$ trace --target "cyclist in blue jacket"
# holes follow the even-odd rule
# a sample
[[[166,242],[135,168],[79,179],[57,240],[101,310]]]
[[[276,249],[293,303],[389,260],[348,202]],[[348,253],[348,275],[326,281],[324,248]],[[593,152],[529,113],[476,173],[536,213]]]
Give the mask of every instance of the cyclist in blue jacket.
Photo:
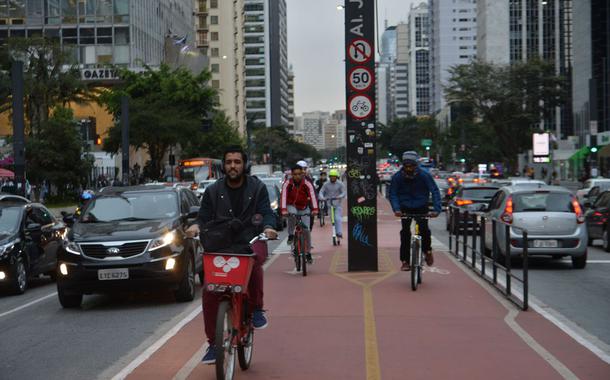
[[[441,211],[441,196],[437,185],[432,176],[424,169],[419,166],[419,155],[413,151],[405,151],[402,156],[403,168],[393,175],[390,186],[390,201],[392,209],[396,217],[400,217],[404,214],[420,214],[424,216],[428,215],[432,217],[438,216]],[[410,244],[411,234],[410,229],[411,219],[402,219],[400,258],[402,263],[401,270],[410,271]],[[426,218],[417,219],[422,237],[422,248],[425,254],[425,261],[428,266],[433,265],[433,258],[431,250],[431,233]],[[428,205],[430,193],[432,196],[434,211],[429,213]]]

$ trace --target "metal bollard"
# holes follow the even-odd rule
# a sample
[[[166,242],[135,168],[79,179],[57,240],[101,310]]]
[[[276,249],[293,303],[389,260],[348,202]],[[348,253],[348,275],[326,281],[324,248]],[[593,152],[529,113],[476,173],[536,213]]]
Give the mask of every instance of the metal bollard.
[[[447,222],[447,223],[449,227],[449,251],[451,252],[453,248],[452,242],[453,244],[453,237],[452,222],[452,217],[453,211],[451,207],[448,207],[447,211],[447,216],[449,219]]]
[[[496,220],[492,220],[492,265],[493,283],[497,285],[497,268],[496,264],[498,253],[498,248],[497,235],[496,228],[497,224]]]
[[[477,226],[478,216],[475,212],[472,217],[473,226],[472,233],[472,251],[471,264],[472,268],[476,268],[476,259],[477,247],[476,243],[477,239]]]
[[[523,309],[525,312],[528,308],[528,298],[529,287],[528,282],[529,284],[528,277],[528,235],[527,231],[523,231],[523,290]]]
[[[463,256],[462,260],[467,263],[467,258],[468,230],[467,225],[469,214],[466,210],[463,214],[463,219],[462,217],[463,225]],[[458,227],[458,232],[459,230],[459,225]]]
[[[510,248],[511,244],[510,239],[510,226],[505,224],[505,257],[506,279],[506,291],[507,295],[511,295],[511,259]]]
[[[481,264],[481,273],[484,278],[485,274],[485,254],[486,250],[485,245],[485,236],[486,230],[485,232],[486,222],[485,217],[481,214],[480,221],[480,242]]]

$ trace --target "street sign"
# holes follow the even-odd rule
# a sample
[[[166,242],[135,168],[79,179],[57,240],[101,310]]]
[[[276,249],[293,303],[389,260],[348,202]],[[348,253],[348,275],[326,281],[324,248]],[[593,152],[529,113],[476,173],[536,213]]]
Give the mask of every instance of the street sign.
[[[349,57],[354,63],[364,63],[368,62],[371,58],[373,54],[371,43],[366,40],[362,39],[358,39],[351,41],[348,49]]]
[[[351,88],[355,91],[363,92],[368,90],[373,83],[373,76],[369,69],[365,67],[361,66],[360,67],[356,67],[350,72],[349,77],[349,84]]]
[[[376,150],[376,115],[374,101],[376,97],[375,88],[375,0],[351,0],[345,2],[345,44],[346,106],[347,110],[346,119],[347,146],[346,153],[347,162],[348,246],[348,271],[378,271],[377,232],[377,195]]]
[[[421,146],[427,147],[432,146],[432,140],[430,139],[421,139]]]
[[[533,156],[548,156],[550,152],[549,151],[549,133],[533,133]]]
[[[373,111],[373,107],[372,100],[366,95],[354,95],[349,101],[349,111],[352,117],[356,119],[365,119],[369,117]]]

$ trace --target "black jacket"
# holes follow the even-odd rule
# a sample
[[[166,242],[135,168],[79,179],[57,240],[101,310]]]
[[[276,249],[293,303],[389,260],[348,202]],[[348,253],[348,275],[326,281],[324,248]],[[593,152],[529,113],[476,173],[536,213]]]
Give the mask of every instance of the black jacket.
[[[235,215],[234,216],[225,178],[221,178],[211,185],[207,187],[202,198],[201,205],[197,221],[201,228],[207,223],[219,219],[228,219],[237,218],[243,223],[243,228],[234,241],[237,244],[242,245],[247,243],[265,228],[271,228],[275,229],[275,216],[270,206],[269,196],[265,184],[257,178],[247,175],[245,185],[242,211],[241,215]],[[262,225],[253,225],[253,217],[258,214],[262,215]]]

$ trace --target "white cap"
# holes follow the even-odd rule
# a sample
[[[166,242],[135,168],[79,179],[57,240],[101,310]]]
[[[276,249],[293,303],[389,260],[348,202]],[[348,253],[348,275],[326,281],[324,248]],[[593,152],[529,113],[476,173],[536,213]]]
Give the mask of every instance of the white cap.
[[[297,165],[303,168],[307,168],[308,166],[307,162],[303,160],[301,160],[297,162]]]

